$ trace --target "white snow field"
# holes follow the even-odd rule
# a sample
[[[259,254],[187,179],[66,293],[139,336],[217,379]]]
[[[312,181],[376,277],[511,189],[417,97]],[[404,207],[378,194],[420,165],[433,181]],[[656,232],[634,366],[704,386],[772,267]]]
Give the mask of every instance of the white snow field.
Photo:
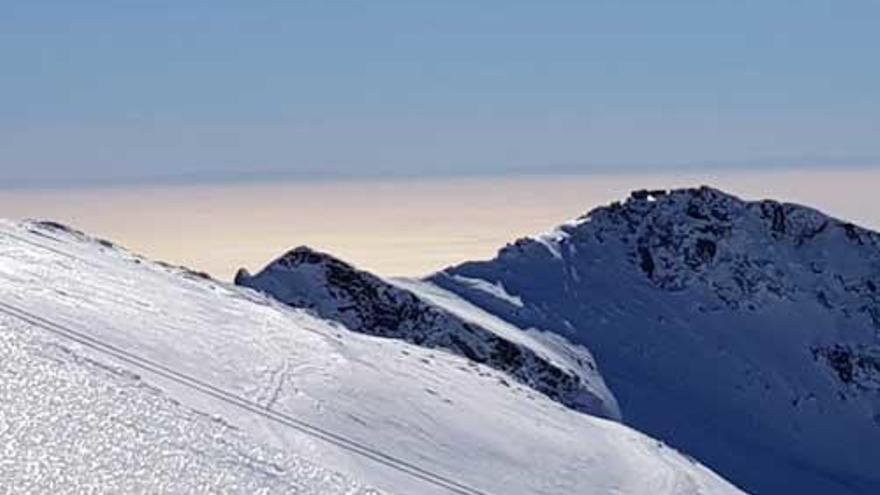
[[[162,493],[166,494],[211,493],[371,494],[377,491],[362,488],[345,477],[275,449],[264,448],[222,420],[193,411],[164,396],[160,391],[148,386],[128,371],[96,362],[71,349],[68,342],[55,338],[36,326],[7,315],[0,315],[0,438],[3,444],[0,456],[0,493]]]
[[[738,489],[685,455],[624,425],[570,410],[497,371],[445,352],[417,347],[398,340],[363,335],[276,302],[253,291],[203,278],[198,274],[146,261],[114,246],[48,223],[0,223],[0,353],[0,389],[3,395],[0,423],[0,474],[22,486],[70,486],[72,491],[137,491],[208,492],[276,490],[309,493],[359,492],[364,485],[395,493],[536,494],[739,494]]]

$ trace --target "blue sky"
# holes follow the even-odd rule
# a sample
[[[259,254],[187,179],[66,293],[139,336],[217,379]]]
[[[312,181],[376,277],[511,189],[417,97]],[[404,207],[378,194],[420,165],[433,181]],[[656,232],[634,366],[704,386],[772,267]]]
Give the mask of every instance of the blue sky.
[[[880,166],[880,28],[880,2],[872,1],[507,1],[185,1],[4,1],[0,21],[0,183],[11,185],[167,181],[205,181],[263,177],[410,176],[693,168],[809,166]]]

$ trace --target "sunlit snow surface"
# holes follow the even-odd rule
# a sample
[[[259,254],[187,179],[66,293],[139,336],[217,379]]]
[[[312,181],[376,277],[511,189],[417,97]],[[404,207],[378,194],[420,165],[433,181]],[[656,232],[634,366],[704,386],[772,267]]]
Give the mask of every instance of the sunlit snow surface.
[[[344,477],[274,449],[263,448],[225,422],[188,409],[141,382],[133,374],[89,360],[33,326],[5,316],[0,316],[0,483],[0,492],[7,493],[231,493],[361,494],[378,492],[364,489]]]
[[[453,355],[395,341],[355,334],[342,327],[286,307],[249,291],[141,260],[125,252],[70,233],[33,224],[0,224],[0,300],[220,387],[256,403],[310,423],[486,493],[501,494],[649,493],[737,493],[735,488],[699,464],[660,443],[622,425],[571,411],[527,388],[514,384],[508,376]],[[39,393],[5,402],[0,442],[7,446],[34,441],[19,419],[5,420],[8,414],[59,415],[68,426],[32,430],[60,446],[43,450],[47,456],[72,450],[83,453],[80,467],[65,471],[79,483],[95,482],[104,491],[116,491],[87,461],[104,443],[119,446],[114,434],[132,436],[131,459],[104,459],[111,474],[118,473],[113,462],[134,479],[140,465],[133,455],[155,455],[141,481],[146,484],[196,482],[189,469],[207,479],[238,474],[244,492],[264,482],[273,487],[300,480],[300,458],[382,489],[402,493],[449,493],[439,488],[216,399],[68,342],[72,354],[46,343],[49,339],[35,328],[22,335],[20,326],[4,320],[4,352],[20,356],[3,363],[5,388],[19,386]],[[305,486],[322,493],[345,489],[349,483],[316,469],[311,478],[301,477]],[[2,468],[13,470],[23,483],[38,476],[22,453],[4,454]],[[42,367],[55,370],[28,379],[17,370]],[[113,423],[127,414],[138,416],[132,429]],[[176,449],[194,457],[188,462],[162,454]],[[54,379],[89,385],[74,393]],[[262,456],[282,459],[269,464],[252,461]],[[141,374],[144,385],[139,385],[128,373]],[[197,414],[193,410],[221,418],[222,422]],[[73,369],[70,376],[57,373],[58,369]],[[184,467],[190,479],[178,479]],[[63,423],[49,418],[46,425]]]

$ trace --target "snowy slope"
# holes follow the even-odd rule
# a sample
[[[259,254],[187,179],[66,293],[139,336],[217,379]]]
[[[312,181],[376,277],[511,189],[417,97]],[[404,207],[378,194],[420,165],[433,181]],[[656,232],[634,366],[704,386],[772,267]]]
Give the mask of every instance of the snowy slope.
[[[615,399],[608,391],[588,351],[583,348],[577,356],[564,355],[517,329],[501,325],[487,325],[472,318],[464,318],[417,295],[408,287],[397,285],[354,267],[328,254],[301,247],[287,252],[253,277],[241,269],[236,277],[236,284],[260,290],[293,307],[313,310],[320,317],[340,322],[349,329],[366,334],[399,339],[427,348],[446,350],[506,373],[518,381],[573,409],[606,418],[619,419],[619,413]]]
[[[37,327],[7,315],[0,315],[0,437],[3,447],[0,457],[0,493],[230,493],[363,494],[376,492],[362,488],[341,476],[275,449],[265,449],[223,421],[200,414],[170,400],[160,391],[147,386],[129,372],[94,361]]]
[[[634,193],[626,202],[602,207],[547,234],[518,241],[502,249],[494,260],[461,264],[430,277],[432,282],[518,327],[551,330],[591,350],[610,389],[618,399],[624,421],[691,454],[747,490],[759,493],[880,493],[880,374],[880,235],[801,206],[766,201],[746,202],[712,188]],[[504,287],[504,298],[486,291],[485,286]]]
[[[602,410],[587,411],[594,415],[620,420],[621,414],[616,400],[606,386],[593,357],[585,347],[573,343],[558,334],[534,328],[519,328],[480,308],[455,294],[429,281],[412,278],[395,278],[388,282],[407,290],[433,305],[453,315],[458,319],[469,324],[476,325],[505,339],[533,350],[537,354],[545,357],[560,368],[579,375],[585,383],[589,383],[597,397],[601,397]],[[497,297],[506,297],[498,294],[497,288],[489,291]]]
[[[661,443],[620,424],[578,413],[514,382],[510,376],[446,352],[351,332],[338,324],[284,306],[257,293],[207,279],[198,274],[145,261],[115,247],[51,225],[0,223],[0,301],[2,307],[48,319],[59,329],[68,329],[186,376],[196,382],[170,379],[167,373],[134,367],[131,363],[72,343],[64,344],[104,369],[120,370],[119,387],[130,387],[130,372],[141,376],[136,391],[151,386],[169,408],[205,412],[239,429],[248,440],[357,479],[369,485],[400,493],[448,493],[452,492],[401,471],[401,464],[383,464],[268,418],[280,414],[381,453],[384,459],[402,460],[459,485],[461,493],[550,494],[597,493],[736,493],[737,489],[698,464]],[[262,408],[268,415],[261,415],[186,383],[209,383]],[[73,410],[70,424],[83,423],[72,397],[47,389],[52,403]],[[17,437],[15,430],[0,430],[4,444]],[[101,422],[102,409],[93,412]],[[18,456],[11,457],[15,469]]]

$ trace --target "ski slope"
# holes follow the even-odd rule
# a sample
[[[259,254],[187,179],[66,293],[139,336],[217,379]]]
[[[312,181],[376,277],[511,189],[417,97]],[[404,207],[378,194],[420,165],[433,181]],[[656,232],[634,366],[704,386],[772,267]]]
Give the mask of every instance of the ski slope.
[[[573,411],[512,380],[509,376],[450,353],[360,334],[301,310],[291,309],[250,290],[210,280],[192,272],[149,262],[107,243],[53,225],[1,223],[0,228],[0,303],[4,349],[31,346],[33,352],[2,364],[3,388],[32,386],[15,384],[16,368],[30,369],[59,342],[69,359],[53,366],[75,367],[76,378],[102,389],[67,394],[62,387],[39,386],[41,393],[8,406],[8,412],[61,410],[68,425],[104,425],[120,406],[152,430],[176,430],[178,422],[191,421],[194,436],[211,437],[204,449],[181,434],[144,438],[131,449],[164,451],[165,442],[194,450],[208,478],[246,449],[264,449],[281,457],[279,479],[297,480],[303,463],[316,466],[309,488],[325,494],[323,482],[355,492],[365,486],[398,493],[572,494],[576,493],[663,494],[738,493],[736,488],[690,458],[626,426]],[[85,427],[79,434],[51,433],[59,448],[105,442],[100,434]],[[140,479],[144,486],[167,479],[182,483],[173,461],[171,466],[160,462]],[[32,482],[34,476],[15,453],[4,457],[3,468],[22,469],[21,482]],[[107,387],[127,390],[144,403],[107,398]],[[3,444],[22,442],[27,434],[8,428],[0,431]],[[251,465],[233,469],[255,479],[242,485],[246,491],[263,480]],[[71,483],[88,483],[91,470],[70,470]],[[163,427],[151,412],[156,408],[168,409]],[[122,464],[113,472],[136,473],[136,464]],[[51,380],[55,370],[32,383]],[[94,408],[81,397],[106,405]]]

